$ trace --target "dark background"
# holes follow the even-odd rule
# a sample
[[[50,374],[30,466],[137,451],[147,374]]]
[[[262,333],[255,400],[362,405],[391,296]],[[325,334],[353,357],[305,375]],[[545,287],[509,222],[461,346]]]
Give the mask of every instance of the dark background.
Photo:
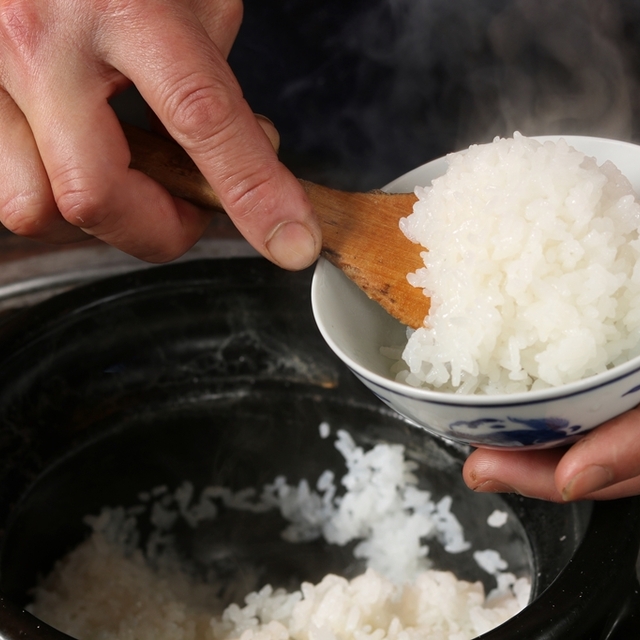
[[[431,159],[475,143],[490,141],[496,135],[581,134],[640,141],[640,0],[245,0],[245,19],[229,60],[254,111],[270,117],[281,132],[281,158],[298,176],[350,190],[374,188]]]
[[[229,60],[253,109],[273,119],[282,136],[281,157],[299,176],[353,189],[378,187],[424,162],[476,142],[490,141],[495,135],[575,133],[632,140],[640,137],[640,1],[630,0],[245,0],[245,21]]]

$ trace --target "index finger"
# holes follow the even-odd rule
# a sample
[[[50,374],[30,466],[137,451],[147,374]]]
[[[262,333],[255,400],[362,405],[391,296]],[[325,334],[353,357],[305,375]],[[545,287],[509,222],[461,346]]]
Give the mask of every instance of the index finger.
[[[167,34],[167,16],[160,11],[149,11],[142,26],[139,22],[129,37],[122,38],[112,54],[111,63],[132,80],[172,137],[187,151],[213,188],[230,217],[247,240],[266,257],[285,268],[294,269],[305,268],[317,258],[321,244],[321,232],[305,193],[297,180],[279,161],[268,139],[242,95],[240,88],[222,53],[210,39],[202,27],[185,9],[184,15],[173,18],[174,32]],[[120,43],[135,39],[136,50],[143,52],[142,56],[130,57]]]
[[[516,451],[480,448],[475,450],[466,460],[463,469],[463,477],[467,486],[475,491],[494,493],[512,493],[557,502],[563,502],[562,495],[555,485],[554,476],[558,464],[565,452],[564,448]]]

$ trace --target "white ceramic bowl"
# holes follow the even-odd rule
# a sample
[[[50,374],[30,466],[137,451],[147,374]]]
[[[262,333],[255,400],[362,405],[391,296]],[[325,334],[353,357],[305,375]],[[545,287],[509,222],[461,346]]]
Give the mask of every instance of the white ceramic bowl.
[[[325,260],[320,260],[314,273],[311,296],[314,316],[325,341],[364,384],[383,401],[410,421],[437,435],[470,445],[498,448],[542,448],[568,444],[592,428],[640,403],[640,357],[600,374],[559,387],[538,391],[490,396],[460,395],[415,388],[394,380],[389,370],[392,362],[380,353],[381,346],[395,346],[406,343],[405,328],[368,297],[339,270]],[[602,162],[610,159],[628,178],[640,194],[640,146],[615,140],[576,136],[562,136],[569,144]],[[425,185],[444,173],[447,166],[442,158],[419,167],[390,183],[385,189],[391,192],[413,191],[415,185]],[[539,138],[557,140],[558,135]]]

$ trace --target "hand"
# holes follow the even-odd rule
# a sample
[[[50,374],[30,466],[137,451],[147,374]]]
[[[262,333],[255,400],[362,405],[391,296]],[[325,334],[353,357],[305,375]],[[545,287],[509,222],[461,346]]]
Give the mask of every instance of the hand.
[[[557,502],[566,502],[583,499],[608,500],[640,494],[640,408],[636,408],[592,430],[569,448],[521,451],[507,451],[480,449],[474,451],[464,464],[463,475],[468,486],[476,491],[497,493],[510,492]]]
[[[188,152],[217,193],[233,222],[259,252],[289,270],[307,267],[317,256],[321,242],[320,231],[302,187],[278,160],[269,138],[278,138],[275,129],[266,121],[259,122],[245,101],[226,60],[242,18],[242,0],[2,0],[0,8],[0,222],[17,234],[57,244],[94,236],[141,259],[159,263],[178,257],[197,241],[209,221],[209,215],[186,202],[173,198],[149,177],[128,168],[130,157],[125,139],[108,99],[133,82],[167,131]]]

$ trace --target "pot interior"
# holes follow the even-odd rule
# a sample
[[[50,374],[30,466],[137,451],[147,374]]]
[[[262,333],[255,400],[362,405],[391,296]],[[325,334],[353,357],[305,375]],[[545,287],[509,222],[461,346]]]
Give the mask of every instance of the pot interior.
[[[336,432],[343,428],[365,449],[381,442],[403,444],[408,458],[418,463],[419,486],[438,499],[450,494],[454,511],[473,547],[468,551],[450,555],[436,541],[428,541],[435,568],[453,570],[461,579],[482,580],[489,589],[496,583],[473,559],[473,550],[497,549],[517,576],[530,575],[536,596],[549,587],[576,552],[592,521],[591,503],[560,506],[513,496],[475,494],[466,488],[459,473],[467,451],[414,428],[372,396],[325,346],[313,323],[309,302],[310,272],[287,274],[256,258],[227,261],[204,261],[151,269],[109,279],[62,294],[8,320],[0,329],[0,367],[12,373],[0,396],[0,527],[0,589],[13,602],[24,606],[37,579],[90,533],[82,518],[106,507],[139,505],[140,495],[162,485],[172,490],[188,480],[197,491],[214,484],[236,489],[258,488],[284,474],[291,484],[305,477],[312,486],[327,468],[341,476],[345,463],[333,444]],[[351,577],[361,569],[350,549],[316,541],[293,545],[281,539],[284,520],[279,516],[228,511],[212,522],[178,531],[178,547],[197,572],[213,571],[233,582],[239,575],[252,574],[247,591],[266,582],[293,589],[305,580],[317,581],[329,571]],[[487,518],[496,509],[509,513],[507,524],[499,528],[487,527]],[[328,422],[333,435],[322,438],[319,423]]]
[[[140,505],[139,495],[165,485],[172,491],[187,481],[193,484],[195,495],[207,486],[224,486],[236,491],[250,487],[258,489],[283,474],[291,485],[306,478],[312,487],[327,468],[340,477],[346,470],[343,458],[334,447],[335,430],[345,429],[366,449],[380,442],[405,444],[406,457],[419,463],[420,488],[429,490],[436,499],[451,495],[455,513],[473,544],[472,550],[451,555],[437,541],[429,541],[430,555],[438,568],[454,570],[460,578],[483,581],[490,590],[496,583],[473,559],[473,550],[498,549],[516,575],[531,575],[536,562],[525,529],[513,507],[497,496],[482,496],[479,501],[461,484],[459,459],[389,413],[371,406],[352,404],[313,389],[291,386],[284,388],[269,387],[178,398],[148,399],[134,411],[113,414],[98,425],[101,435],[48,468],[24,496],[15,509],[6,532],[0,566],[3,592],[22,603],[38,576],[49,571],[54,562],[87,536],[89,529],[83,522],[84,515],[98,514],[103,507]],[[278,513],[254,514],[230,509],[192,529],[186,525],[178,530],[178,544],[185,556],[203,575],[212,572],[234,584],[241,576],[254,575],[257,582],[246,585],[249,592],[269,583],[294,590],[303,581],[319,582],[325,574],[331,572],[352,577],[364,569],[352,556],[353,545],[342,547],[318,540],[293,544],[280,538],[287,522]],[[494,530],[486,524],[489,516],[496,508],[511,514],[504,526]],[[331,424],[332,436],[322,439],[318,427],[322,421]]]

